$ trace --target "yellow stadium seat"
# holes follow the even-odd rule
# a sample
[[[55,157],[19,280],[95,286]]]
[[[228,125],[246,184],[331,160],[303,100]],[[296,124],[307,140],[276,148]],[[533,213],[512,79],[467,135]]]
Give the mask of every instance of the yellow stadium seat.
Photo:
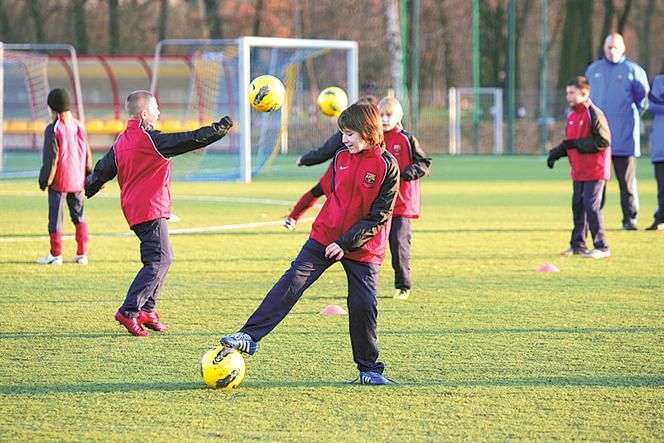
[[[183,125],[182,130],[189,131],[193,131],[198,129],[202,126],[204,126],[197,120],[186,120]]]
[[[9,122],[7,120],[3,120],[3,132],[6,132],[7,131],[9,126]]]
[[[7,132],[16,133],[28,133],[29,131],[29,122],[25,120],[11,120],[8,125]]]
[[[118,134],[124,130],[125,128],[125,122],[124,122],[120,120],[109,120],[104,122],[104,133],[109,134]]]
[[[102,120],[98,119],[92,119],[86,121],[85,127],[88,134],[96,134],[103,133],[104,129],[104,123]]]
[[[180,120],[166,120],[162,122],[161,129],[161,130],[165,132],[177,132],[182,130],[182,124]]]
[[[34,120],[29,123],[29,128],[32,133],[38,134],[42,134],[44,131],[46,127],[47,123],[45,120]]]

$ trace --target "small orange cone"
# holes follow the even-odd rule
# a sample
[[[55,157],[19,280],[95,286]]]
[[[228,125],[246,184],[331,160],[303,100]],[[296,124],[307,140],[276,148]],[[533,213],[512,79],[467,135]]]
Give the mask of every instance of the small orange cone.
[[[343,314],[347,314],[347,313],[344,309],[339,306],[334,304],[329,304],[331,305],[328,305],[322,310],[320,312],[321,315],[328,315]]]
[[[537,272],[560,272],[560,271],[554,264],[548,263],[541,266],[541,267],[537,269]]]

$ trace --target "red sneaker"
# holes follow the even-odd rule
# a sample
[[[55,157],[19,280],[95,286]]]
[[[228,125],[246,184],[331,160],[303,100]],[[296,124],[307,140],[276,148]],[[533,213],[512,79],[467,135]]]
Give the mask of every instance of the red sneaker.
[[[156,311],[148,312],[142,310],[139,312],[139,316],[137,320],[139,326],[143,326],[156,331],[163,331],[167,329],[167,325],[164,324],[160,319]]]
[[[150,334],[144,330],[138,322],[136,318],[127,318],[118,310],[115,315],[115,319],[127,329],[132,335],[139,336],[147,336]]]

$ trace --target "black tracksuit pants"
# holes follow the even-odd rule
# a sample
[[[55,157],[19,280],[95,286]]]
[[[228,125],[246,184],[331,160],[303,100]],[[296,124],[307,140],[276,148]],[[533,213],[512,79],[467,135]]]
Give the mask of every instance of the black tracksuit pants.
[[[308,239],[289,269],[268,293],[262,302],[240,331],[250,335],[254,340],[259,341],[271,331],[282,321],[297,302],[307,288],[311,285],[336,261],[326,258],[324,254],[326,247],[314,240]],[[379,270],[379,265],[346,259],[342,259],[341,263],[346,273],[348,282],[348,293],[347,302],[349,313],[349,326],[354,359],[360,371],[371,371],[382,373],[384,368],[383,363],[377,361],[379,353],[376,334],[377,302],[376,298]]]
[[[573,190],[572,203],[574,226],[571,237],[570,246],[574,249],[586,249],[586,238],[589,229],[593,238],[594,247],[598,249],[604,249],[608,248],[605,237],[605,229],[603,216],[601,212],[601,204],[603,191],[605,184],[605,180],[596,180],[592,181],[573,181]]]
[[[154,220],[138,224],[131,227],[140,240],[141,259],[143,266],[136,276],[129,289],[125,300],[120,309],[125,316],[131,318],[137,318],[140,309],[149,312],[153,312],[164,280],[173,258],[173,254],[169,238],[166,218],[159,218]]]
[[[411,250],[411,223],[409,218],[394,216],[392,220],[389,239],[389,244],[392,261],[392,266],[395,272],[395,289],[411,289],[410,248]]]

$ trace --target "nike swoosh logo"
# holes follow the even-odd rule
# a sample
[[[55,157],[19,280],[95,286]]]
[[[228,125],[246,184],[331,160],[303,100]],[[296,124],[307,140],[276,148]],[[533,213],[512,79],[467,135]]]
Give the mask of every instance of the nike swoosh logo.
[[[343,170],[348,169],[348,166],[340,166],[340,170]]]

